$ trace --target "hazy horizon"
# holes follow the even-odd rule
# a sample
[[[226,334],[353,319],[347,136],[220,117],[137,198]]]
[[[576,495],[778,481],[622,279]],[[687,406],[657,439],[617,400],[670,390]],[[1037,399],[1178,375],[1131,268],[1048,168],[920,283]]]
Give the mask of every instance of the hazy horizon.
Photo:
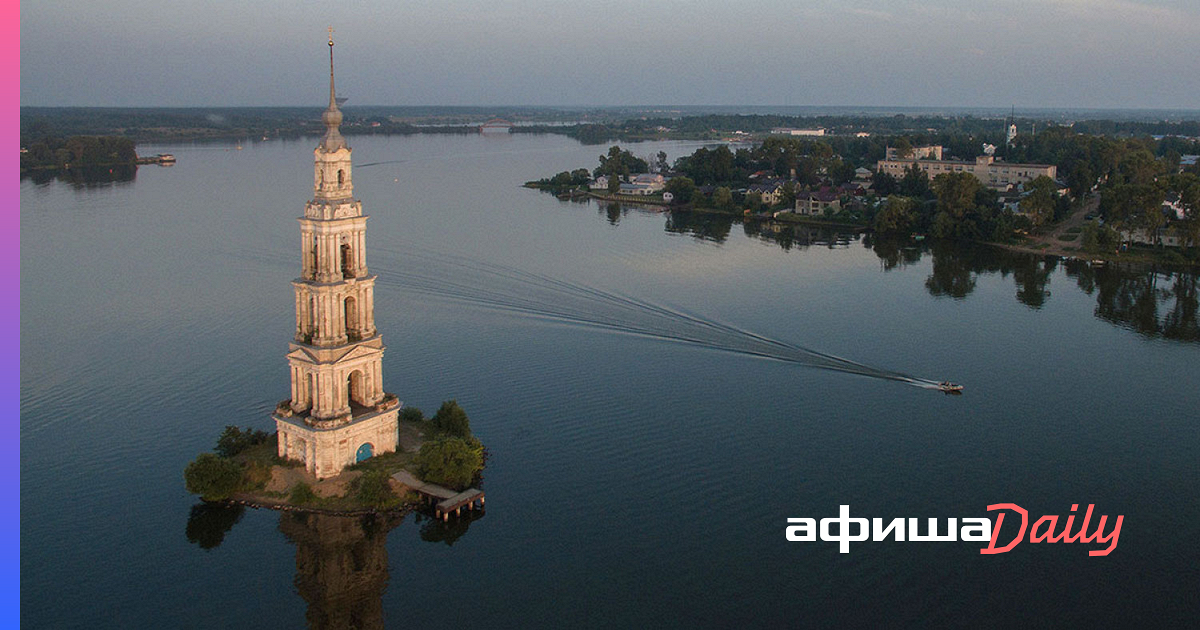
[[[68,0],[21,7],[21,106],[131,107],[264,107],[320,105],[327,96],[326,25],[335,27],[338,91],[357,103],[385,106],[451,106],[600,108],[632,103],[676,103],[680,106],[844,107],[1191,110],[1200,105],[1200,59],[1189,51],[1200,28],[1200,6],[1181,0],[1001,0],[983,5],[957,0],[918,3],[867,0],[852,8],[821,0],[800,6],[771,0],[729,6],[709,0],[640,4],[624,0],[602,7],[580,7],[540,0],[522,0],[502,5],[480,2],[343,7],[297,6],[273,0],[250,4],[117,0],[102,4]]]

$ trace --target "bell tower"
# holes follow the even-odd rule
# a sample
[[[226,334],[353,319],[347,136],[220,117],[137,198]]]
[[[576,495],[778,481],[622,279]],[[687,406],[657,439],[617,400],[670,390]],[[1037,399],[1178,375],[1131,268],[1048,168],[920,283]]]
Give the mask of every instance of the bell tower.
[[[343,117],[338,107],[334,83],[333,40],[330,28],[330,101],[321,118],[327,130],[315,150],[313,198],[307,203],[300,222],[301,276],[292,282],[295,293],[296,331],[287,356],[291,372],[291,398],[279,404],[274,416],[279,434],[278,455],[283,458],[301,461],[318,479],[337,475],[347,465],[397,448],[399,401],[382,390],[382,359],[385,348],[374,324],[373,307],[375,276],[369,275],[366,260],[365,217],[361,203],[353,197],[351,150],[339,130]]]

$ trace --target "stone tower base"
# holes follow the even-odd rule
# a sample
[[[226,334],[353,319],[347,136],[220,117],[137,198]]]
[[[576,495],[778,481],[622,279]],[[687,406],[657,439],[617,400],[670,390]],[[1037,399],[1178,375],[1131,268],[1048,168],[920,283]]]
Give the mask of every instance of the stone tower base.
[[[369,444],[370,457],[397,450],[399,406],[387,410],[368,413],[355,417],[343,424],[330,428],[317,428],[307,422],[307,416],[284,417],[278,414],[273,415],[278,430],[278,454],[280,458],[303,462],[307,471],[320,480],[340,474],[344,468],[357,461],[360,449]]]

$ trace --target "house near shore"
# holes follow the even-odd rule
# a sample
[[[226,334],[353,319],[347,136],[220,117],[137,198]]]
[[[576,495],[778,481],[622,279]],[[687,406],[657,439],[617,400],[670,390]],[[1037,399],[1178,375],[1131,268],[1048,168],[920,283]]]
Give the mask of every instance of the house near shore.
[[[493,118],[480,125],[479,130],[481,134],[506,134],[511,133],[512,123],[501,118]]]
[[[643,173],[632,176],[628,182],[620,182],[618,192],[623,195],[647,196],[660,193],[665,187],[666,180],[662,174]],[[591,190],[602,191],[607,191],[609,186],[609,176],[599,176],[588,185]]]
[[[1153,238],[1151,233],[1144,229],[1120,231],[1123,241],[1135,244],[1146,245],[1161,245],[1167,247],[1182,247],[1186,242],[1186,237],[1181,229],[1176,226],[1164,226],[1157,229],[1157,241]]]
[[[775,128],[771,130],[771,134],[778,134],[794,136],[807,136],[814,137],[826,135],[826,129],[822,128],[805,129],[797,128]]]
[[[770,205],[778,204],[781,200],[786,186],[791,183],[777,180],[753,184],[747,189],[747,193],[758,193],[765,204]]]
[[[827,211],[835,213],[841,209],[840,196],[837,191],[827,188],[823,188],[816,191],[803,191],[797,194],[795,205],[795,213],[804,216],[817,216],[824,215]]]

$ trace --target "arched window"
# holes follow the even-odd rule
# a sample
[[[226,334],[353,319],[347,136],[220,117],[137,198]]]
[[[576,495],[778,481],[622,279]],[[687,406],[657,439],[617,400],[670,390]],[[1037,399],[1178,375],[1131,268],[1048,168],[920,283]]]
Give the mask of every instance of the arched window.
[[[344,278],[353,278],[356,274],[354,267],[354,261],[353,250],[349,244],[341,244],[341,268]]]
[[[345,174],[344,170],[339,169],[338,172],[338,185],[340,186],[344,185]]]

